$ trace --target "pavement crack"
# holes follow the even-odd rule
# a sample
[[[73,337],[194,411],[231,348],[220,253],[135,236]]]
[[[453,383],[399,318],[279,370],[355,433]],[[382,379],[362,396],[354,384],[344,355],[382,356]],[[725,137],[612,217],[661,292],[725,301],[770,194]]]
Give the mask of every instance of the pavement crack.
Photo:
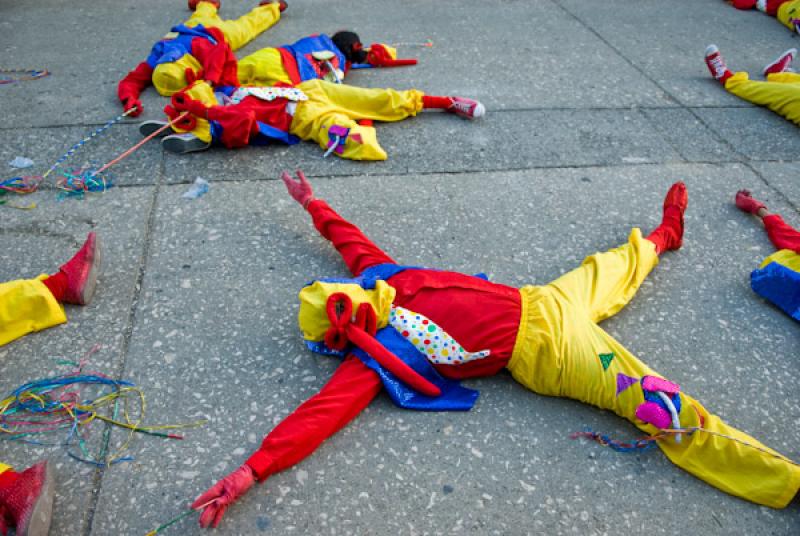
[[[119,353],[119,364],[114,374],[115,379],[122,380],[125,373],[126,363],[133,335],[137,313],[142,296],[141,296],[146,269],[149,258],[156,218],[159,197],[165,174],[165,159],[162,153],[159,165],[158,179],[154,185],[146,219],[142,249],[136,269],[136,277],[130,309],[126,321],[126,325]],[[85,516],[82,536],[91,536],[93,529],[93,525],[102,489],[104,475],[107,468],[102,467],[95,470],[90,500]],[[102,447],[104,453],[108,453],[108,446],[114,432],[110,424],[106,424],[104,439]]]

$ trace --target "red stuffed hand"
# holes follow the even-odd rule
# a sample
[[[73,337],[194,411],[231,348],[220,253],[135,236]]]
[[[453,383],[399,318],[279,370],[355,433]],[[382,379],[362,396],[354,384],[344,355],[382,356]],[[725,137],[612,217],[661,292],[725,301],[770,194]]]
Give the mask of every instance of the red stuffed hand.
[[[140,100],[135,97],[127,97],[122,100],[123,109],[126,112],[133,109],[135,110],[128,115],[131,117],[136,117],[140,115],[143,111],[143,106]]]
[[[370,50],[367,56],[367,63],[368,63],[376,67],[387,67],[400,66],[417,65],[417,59],[393,59],[391,55],[384,45],[377,43],[371,45]]]
[[[201,527],[206,528],[210,526],[217,528],[228,506],[232,504],[248,491],[253,485],[255,481],[255,476],[251,468],[245,464],[218,482],[194,501],[191,507],[196,510],[203,509],[199,520]]]
[[[290,195],[294,199],[306,209],[308,205],[313,199],[313,189],[302,171],[298,170],[296,173],[299,181],[294,180],[285,170],[282,174],[281,178],[285,184]]]
[[[187,111],[196,116],[203,118],[207,118],[208,112],[208,107],[202,102],[195,100],[188,96],[184,91],[173,94],[171,101],[174,109],[180,111]]]

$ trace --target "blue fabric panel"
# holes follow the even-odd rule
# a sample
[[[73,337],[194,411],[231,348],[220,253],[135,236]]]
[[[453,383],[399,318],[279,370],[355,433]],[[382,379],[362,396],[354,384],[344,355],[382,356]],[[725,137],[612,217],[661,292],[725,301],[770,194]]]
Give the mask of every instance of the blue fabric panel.
[[[176,38],[161,40],[154,45],[146,61],[151,68],[155,68],[159,64],[176,61],[186,54],[192,54],[192,42],[194,38],[204,38],[216,44],[216,40],[200,25],[193,28],[188,28],[185,26],[182,25],[173,27],[171,31],[179,34]]]
[[[357,347],[351,352],[378,373],[388,394],[396,405],[403,408],[424,411],[468,411],[473,407],[479,395],[478,391],[463,387],[458,382],[444,378],[438,374],[428,360],[408,341],[391,326],[379,330],[376,335],[376,339],[415,371],[441,389],[441,396],[434,398],[424,396],[414,391],[381,366],[365,352]]]
[[[328,35],[322,34],[321,35],[305,37],[290,45],[286,45],[279,47],[289,51],[296,60],[299,73],[302,81],[318,79],[319,76],[311,61],[306,57],[313,52],[328,51],[335,53],[338,62],[331,62],[339,69],[344,70],[346,60],[344,56]]]
[[[755,292],[781,309],[794,319],[800,322],[800,274],[789,268],[777,262],[771,262],[764,267],[751,272],[751,287]]]

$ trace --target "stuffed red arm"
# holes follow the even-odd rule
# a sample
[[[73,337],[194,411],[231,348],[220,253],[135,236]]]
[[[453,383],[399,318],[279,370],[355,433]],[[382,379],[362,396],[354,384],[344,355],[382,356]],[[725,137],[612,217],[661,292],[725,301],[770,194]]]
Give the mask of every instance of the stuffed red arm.
[[[136,68],[128,73],[118,84],[118,97],[123,106],[126,112],[134,107],[138,109],[130,115],[134,116],[140,115],[143,110],[139,97],[142,91],[148,87],[151,83],[153,70],[147,62],[141,62]]]
[[[353,275],[360,275],[365,269],[378,264],[395,264],[397,263],[370,240],[364,234],[358,227],[344,219],[338,214],[323,200],[315,199],[308,204],[307,209],[312,217],[315,226],[323,237],[331,241],[344,260]]]
[[[360,413],[374,398],[381,391],[382,383],[376,372],[366,366],[357,357],[350,355],[341,364],[326,385],[315,395],[302,404],[271,431],[264,439],[261,446],[246,462],[260,482],[275,473],[294,465],[312,453],[325,440],[343,427]]]

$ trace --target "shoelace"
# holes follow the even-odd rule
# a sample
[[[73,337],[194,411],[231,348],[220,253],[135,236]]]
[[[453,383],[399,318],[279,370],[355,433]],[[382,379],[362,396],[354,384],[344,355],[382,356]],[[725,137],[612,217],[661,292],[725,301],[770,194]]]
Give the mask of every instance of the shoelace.
[[[712,66],[715,72],[715,78],[719,78],[723,76],[727,68],[721,56],[718,53],[712,57],[708,59],[709,64]]]
[[[471,110],[473,106],[472,104],[467,102],[461,101],[457,101],[453,100],[451,104],[451,108],[453,108],[465,114],[471,115]]]

